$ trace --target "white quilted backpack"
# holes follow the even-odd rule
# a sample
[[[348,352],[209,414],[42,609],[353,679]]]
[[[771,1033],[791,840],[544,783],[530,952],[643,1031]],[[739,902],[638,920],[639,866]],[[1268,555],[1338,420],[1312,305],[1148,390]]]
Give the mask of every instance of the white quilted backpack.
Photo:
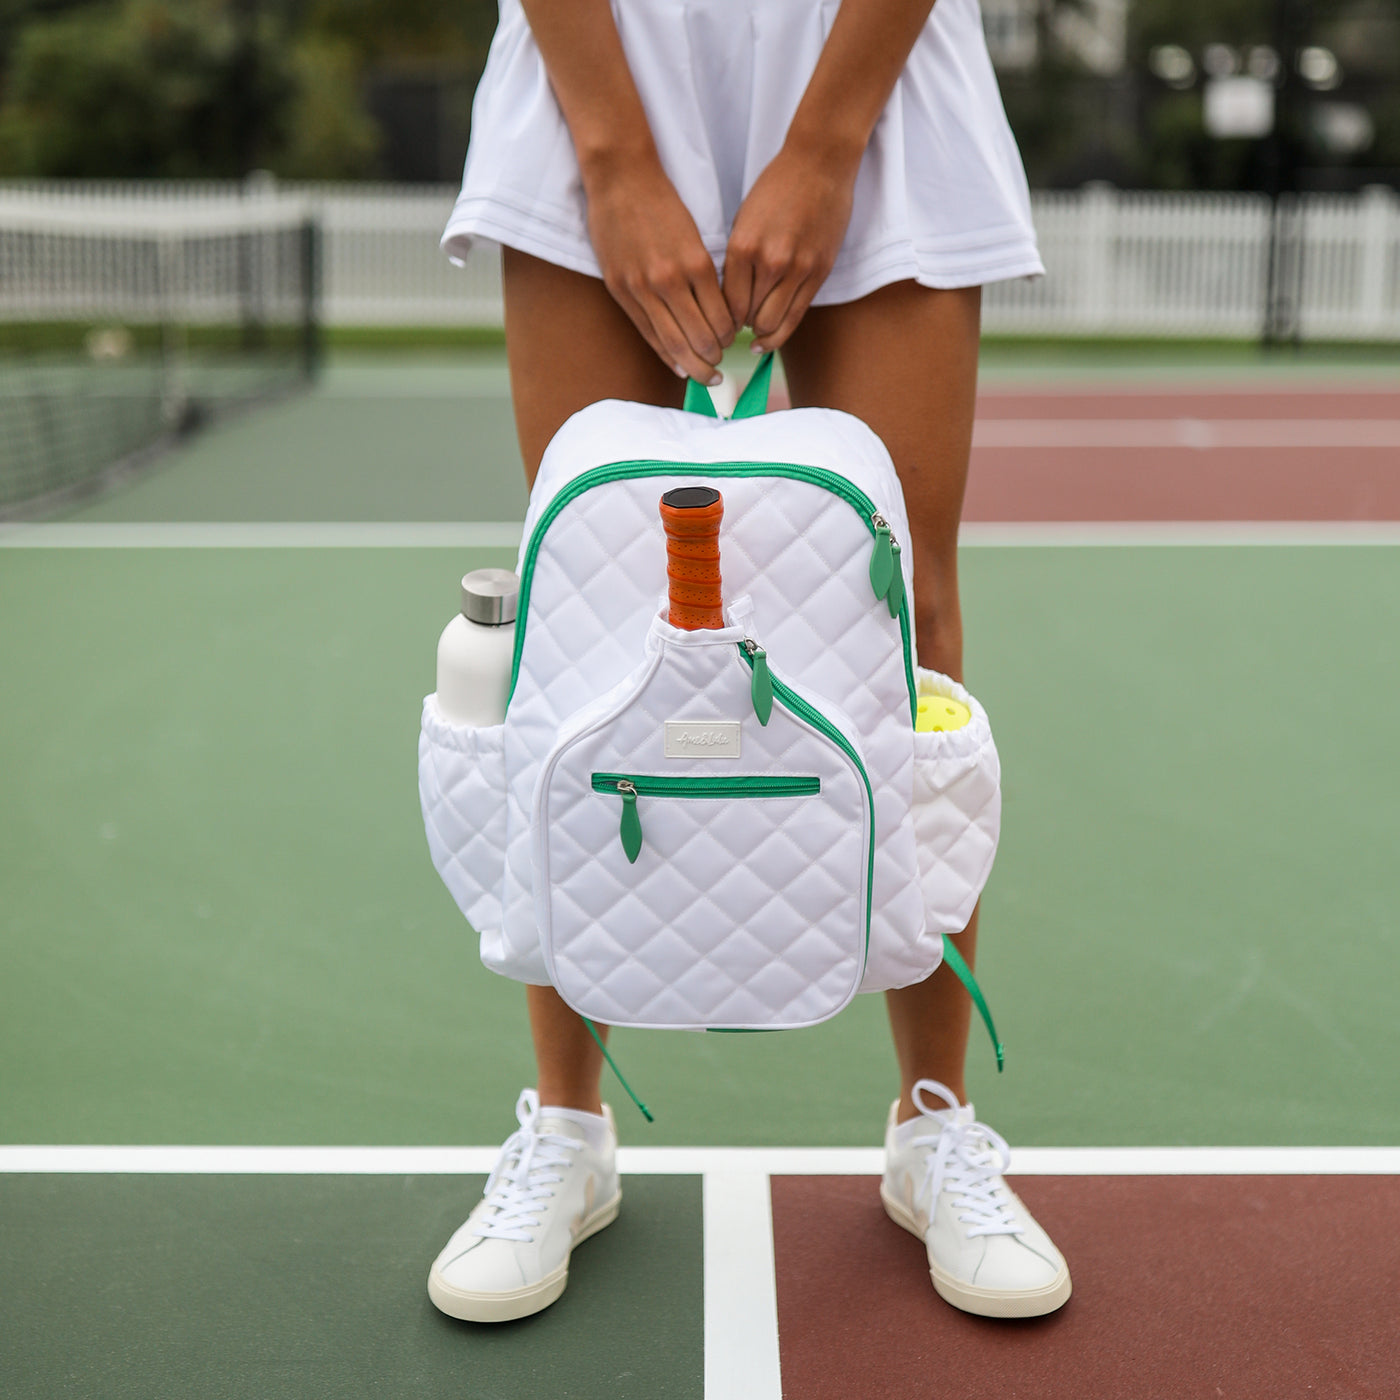
[[[504,724],[475,730],[447,723],[431,694],[425,699],[419,753],[420,794],[432,861],[479,937],[485,966],[518,981],[552,985],[584,1018],[612,1025],[732,1031],[810,1026],[836,1014],[855,996],[924,980],[945,956],[943,934],[964,928],[993,863],[1000,823],[999,761],[984,708],[952,679],[916,666],[908,529],[900,485],[886,448],[862,421],[841,412],[806,408],[764,415],[770,363],[765,359],[729,421],[716,417],[707,392],[692,384],[685,411],[606,400],[575,414],[549,444],[532,492],[517,569],[521,582],[511,695]],[[726,608],[720,629],[686,631],[667,622],[667,547],[657,503],[664,492],[713,487],[724,497],[720,547]],[[951,697],[971,710],[971,722],[946,732],[915,732],[919,697]],[[945,950],[992,1028],[980,992],[949,943]]]

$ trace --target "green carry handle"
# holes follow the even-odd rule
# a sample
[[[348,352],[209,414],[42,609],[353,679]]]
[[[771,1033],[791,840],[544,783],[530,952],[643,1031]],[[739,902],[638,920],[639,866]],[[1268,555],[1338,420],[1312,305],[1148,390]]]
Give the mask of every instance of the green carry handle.
[[[740,395],[730,419],[734,420],[761,415],[766,411],[771,381],[774,352],[769,350],[762,356],[756,369]],[[687,411],[710,417],[719,417],[708,388],[691,378],[687,383],[683,407]]]

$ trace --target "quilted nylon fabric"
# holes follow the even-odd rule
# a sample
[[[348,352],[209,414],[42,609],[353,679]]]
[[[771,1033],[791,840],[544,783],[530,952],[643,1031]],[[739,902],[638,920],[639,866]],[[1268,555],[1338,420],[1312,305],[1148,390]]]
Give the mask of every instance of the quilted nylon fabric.
[[[442,715],[434,694],[424,700],[419,743],[419,790],[426,835],[432,861],[462,911],[484,938],[498,937],[503,915],[500,900],[506,825],[504,749],[504,726],[475,728],[450,724]]]
[[[956,699],[969,708],[973,717],[961,730],[915,733],[913,820],[926,918],[930,927],[953,933],[965,928],[989,875],[998,846],[1001,811],[1000,762],[985,709],[964,687],[946,676],[920,668],[917,673],[918,693]]]
[[[506,738],[506,765],[510,786],[502,959],[487,965],[523,980],[547,982],[536,924],[530,859],[532,804],[540,759],[569,711],[626,677],[642,651],[658,596],[665,593],[665,546],[658,513],[659,495],[676,485],[713,484],[726,500],[720,550],[726,597],[751,599],[754,635],[780,670],[836,704],[860,733],[876,804],[876,862],[870,956],[862,991],[917,981],[939,963],[942,939],[926,932],[909,811],[913,782],[908,685],[899,623],[873,594],[867,577],[873,536],[862,514],[821,486],[767,474],[764,464],[792,462],[841,475],[872,500],[904,542],[909,529],[894,468],[880,440],[857,418],[830,410],[800,410],[733,422],[608,400],[583,410],[563,426],[545,454],[526,520],[527,543],[559,494],[590,466],[625,461],[683,464],[582,492],[553,516],[531,571],[527,626]],[[713,478],[686,474],[685,463],[737,463],[745,474]],[[906,591],[912,588],[909,550],[903,551]],[[529,568],[528,543],[522,549],[521,570]]]
[[[857,766],[831,738],[776,704],[765,727],[753,713],[749,670],[738,652],[742,629],[684,633],[657,619],[647,662],[569,731],[541,768],[534,813],[536,913],[550,981],[577,1011],[609,1024],[665,1028],[782,1029],[816,1024],[840,1011],[854,995],[863,972],[870,817],[868,790]],[[629,862],[619,837],[622,798],[593,790],[592,776],[616,773],[686,779],[815,777],[821,788],[815,795],[719,797],[639,794],[636,802],[644,838],[637,862]],[[666,756],[665,724],[676,721],[738,723],[741,749],[738,757]],[[848,720],[836,723],[855,748]]]

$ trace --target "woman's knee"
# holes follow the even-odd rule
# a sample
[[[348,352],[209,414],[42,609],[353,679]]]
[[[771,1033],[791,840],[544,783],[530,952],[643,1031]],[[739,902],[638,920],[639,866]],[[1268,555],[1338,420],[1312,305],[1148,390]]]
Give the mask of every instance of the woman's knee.
[[[919,664],[962,681],[963,633],[955,556],[951,560],[915,573],[913,600],[916,632],[915,640]]]

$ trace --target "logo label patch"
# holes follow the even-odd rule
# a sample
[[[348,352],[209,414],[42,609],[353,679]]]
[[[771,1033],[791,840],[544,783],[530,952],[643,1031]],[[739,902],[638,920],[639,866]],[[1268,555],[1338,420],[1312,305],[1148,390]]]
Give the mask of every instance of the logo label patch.
[[[740,758],[740,734],[741,726],[739,721],[720,720],[716,721],[665,721],[664,751],[666,758]]]

